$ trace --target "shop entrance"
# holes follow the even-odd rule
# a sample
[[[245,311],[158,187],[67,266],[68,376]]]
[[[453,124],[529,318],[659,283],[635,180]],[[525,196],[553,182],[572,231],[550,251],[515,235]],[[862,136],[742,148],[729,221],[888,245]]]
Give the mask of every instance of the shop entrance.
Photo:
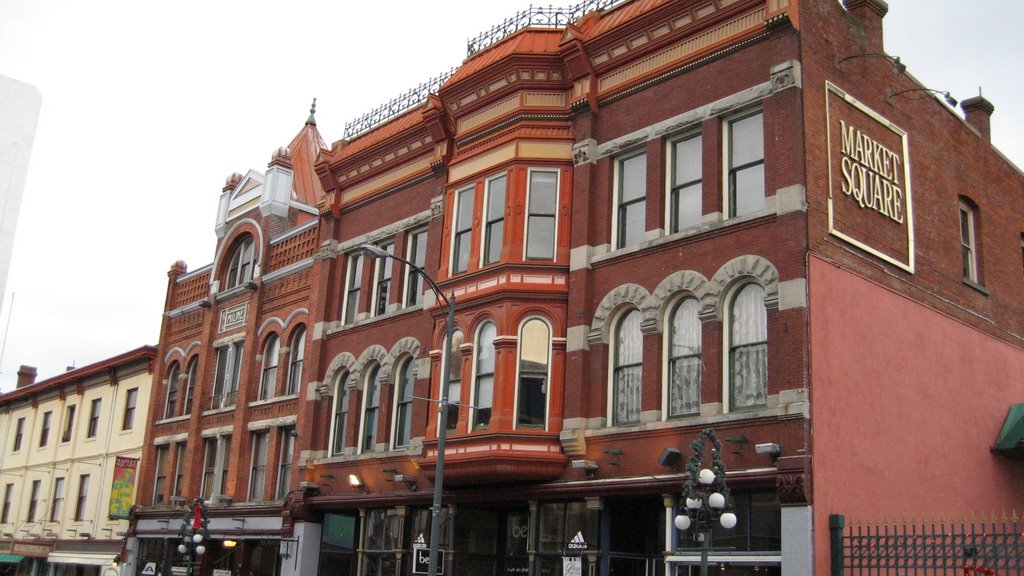
[[[453,576],[527,576],[529,572],[529,559],[527,554],[530,532],[529,509],[492,509],[460,506],[455,517],[454,548],[457,552],[455,559]]]

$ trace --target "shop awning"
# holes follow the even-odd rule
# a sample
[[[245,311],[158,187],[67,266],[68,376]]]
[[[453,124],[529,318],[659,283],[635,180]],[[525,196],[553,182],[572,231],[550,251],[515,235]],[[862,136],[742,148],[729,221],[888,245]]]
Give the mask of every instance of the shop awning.
[[[1019,403],[1011,406],[1009,412],[995,444],[992,449],[994,452],[1006,454],[1024,458],[1024,403]]]
[[[103,554],[80,552],[53,552],[48,555],[47,559],[49,563],[68,564],[91,565],[101,566],[108,565],[114,561],[116,554],[112,553],[101,553]]]
[[[0,554],[0,563],[6,563],[15,564],[21,561],[25,557],[21,555],[11,554]]]

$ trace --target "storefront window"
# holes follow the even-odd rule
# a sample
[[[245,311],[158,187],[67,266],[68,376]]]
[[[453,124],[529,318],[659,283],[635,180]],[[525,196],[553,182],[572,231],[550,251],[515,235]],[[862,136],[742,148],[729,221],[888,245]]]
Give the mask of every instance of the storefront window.
[[[356,556],[355,552],[358,533],[358,516],[350,515],[325,513],[322,529],[319,569],[320,576],[351,576],[355,574],[356,566]]]
[[[366,534],[364,544],[364,576],[379,576],[399,574],[403,573],[400,569],[395,551],[402,546],[401,535],[402,519],[395,509],[375,509],[368,512],[365,519],[365,526]]]

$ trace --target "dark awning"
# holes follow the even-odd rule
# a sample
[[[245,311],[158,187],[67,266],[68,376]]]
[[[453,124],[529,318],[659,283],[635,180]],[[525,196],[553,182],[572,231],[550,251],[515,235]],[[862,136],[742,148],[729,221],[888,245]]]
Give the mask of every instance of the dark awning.
[[[15,564],[21,561],[25,557],[21,555],[9,554],[0,554],[0,563],[8,563]]]
[[[1024,457],[1024,403],[1019,403],[1011,406],[1009,412],[992,451],[1020,457]]]

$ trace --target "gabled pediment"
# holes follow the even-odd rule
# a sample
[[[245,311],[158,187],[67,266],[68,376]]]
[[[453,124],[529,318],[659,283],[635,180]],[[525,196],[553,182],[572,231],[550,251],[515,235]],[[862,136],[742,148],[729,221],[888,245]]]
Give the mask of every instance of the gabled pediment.
[[[229,220],[249,210],[258,206],[264,181],[264,175],[254,170],[249,170],[236,186],[229,194],[228,215]]]

